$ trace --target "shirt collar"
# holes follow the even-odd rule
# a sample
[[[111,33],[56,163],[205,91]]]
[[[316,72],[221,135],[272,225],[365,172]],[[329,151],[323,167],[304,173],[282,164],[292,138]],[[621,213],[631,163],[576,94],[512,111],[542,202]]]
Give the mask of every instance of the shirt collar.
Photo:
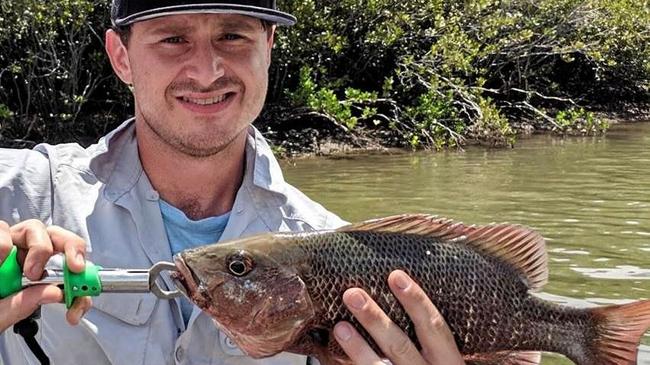
[[[134,118],[126,121],[114,130],[100,139],[98,143],[94,145],[90,165],[91,170],[99,180],[106,184],[105,194],[109,200],[115,201],[133,188],[144,172],[140,161],[135,134],[135,127]],[[284,186],[285,182],[279,165],[265,139],[255,127],[251,126],[248,131],[246,147],[246,169],[243,184],[251,184],[256,187],[280,194],[284,193]]]

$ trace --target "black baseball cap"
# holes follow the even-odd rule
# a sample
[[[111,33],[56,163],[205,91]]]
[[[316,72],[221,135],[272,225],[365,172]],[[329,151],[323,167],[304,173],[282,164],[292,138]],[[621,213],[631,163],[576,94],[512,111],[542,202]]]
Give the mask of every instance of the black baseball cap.
[[[296,19],[293,15],[277,10],[275,0],[204,1],[188,0],[112,0],[111,19],[115,26],[125,26],[140,21],[168,15],[202,13],[220,13],[245,15],[262,19],[281,25],[291,26],[295,24]]]

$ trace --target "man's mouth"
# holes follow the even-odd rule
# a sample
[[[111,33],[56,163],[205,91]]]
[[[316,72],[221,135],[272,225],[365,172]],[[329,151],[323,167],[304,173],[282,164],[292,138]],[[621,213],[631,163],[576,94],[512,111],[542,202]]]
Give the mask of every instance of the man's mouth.
[[[226,93],[214,96],[212,95],[194,95],[192,94],[179,96],[175,98],[187,109],[194,112],[202,114],[209,114],[218,113],[226,109],[236,94],[235,92],[226,92]]]
[[[186,96],[180,97],[181,100],[185,102],[200,105],[212,105],[220,103],[225,101],[232,93],[227,93],[222,95],[210,98],[194,98]]]

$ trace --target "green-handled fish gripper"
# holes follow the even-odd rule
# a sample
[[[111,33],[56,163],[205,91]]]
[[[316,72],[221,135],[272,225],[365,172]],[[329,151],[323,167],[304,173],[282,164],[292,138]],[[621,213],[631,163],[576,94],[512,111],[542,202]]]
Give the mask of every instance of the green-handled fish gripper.
[[[60,280],[59,271],[52,271],[53,275],[40,281],[35,282],[23,281],[23,273],[17,259],[17,248],[14,246],[0,267],[0,299],[8,297],[22,290],[24,287],[42,284],[63,284],[64,296],[66,307],[70,308],[75,298],[87,296],[98,296],[102,291],[102,286],[99,274],[101,267],[95,265],[90,262],[86,262],[85,270],[80,273],[74,273],[70,271],[64,261],[62,273],[63,281]]]
[[[0,299],[7,297],[21,290],[22,288],[22,271],[17,259],[17,248],[14,246],[7,257],[5,259],[0,266]]]
[[[88,261],[87,261],[84,269],[80,274],[70,272],[65,261],[63,265],[64,273],[64,297],[67,308],[70,308],[75,298],[89,296],[99,296],[102,291],[102,284],[99,275],[99,271],[101,268]]]
[[[86,260],[84,272],[74,273],[69,270],[65,260],[62,268],[46,268],[41,278],[36,281],[32,281],[23,276],[22,270],[17,259],[17,250],[15,246],[9,255],[0,266],[0,299],[8,297],[26,288],[38,285],[55,285],[63,289],[66,307],[70,309],[76,297],[97,296],[103,293],[151,293],[161,299],[172,299],[184,295],[181,290],[166,291],[158,281],[162,272],[176,270],[175,264],[168,262],[159,262],[148,269],[107,269]]]

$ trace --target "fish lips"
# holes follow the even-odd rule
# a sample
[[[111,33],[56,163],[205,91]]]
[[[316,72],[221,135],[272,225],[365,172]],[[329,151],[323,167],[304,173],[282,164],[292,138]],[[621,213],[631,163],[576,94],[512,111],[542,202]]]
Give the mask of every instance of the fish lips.
[[[209,293],[206,293],[206,285],[196,272],[186,263],[181,254],[179,254],[174,256],[174,263],[177,269],[177,272],[173,273],[171,277],[178,290],[182,292],[186,297],[202,308],[205,309],[210,301],[209,298]]]
[[[180,255],[174,255],[174,263],[176,267],[177,271],[171,274],[171,278],[178,290],[182,292],[186,297],[191,298],[191,295],[198,290],[198,284],[199,280],[190,268],[186,265],[184,261]]]

